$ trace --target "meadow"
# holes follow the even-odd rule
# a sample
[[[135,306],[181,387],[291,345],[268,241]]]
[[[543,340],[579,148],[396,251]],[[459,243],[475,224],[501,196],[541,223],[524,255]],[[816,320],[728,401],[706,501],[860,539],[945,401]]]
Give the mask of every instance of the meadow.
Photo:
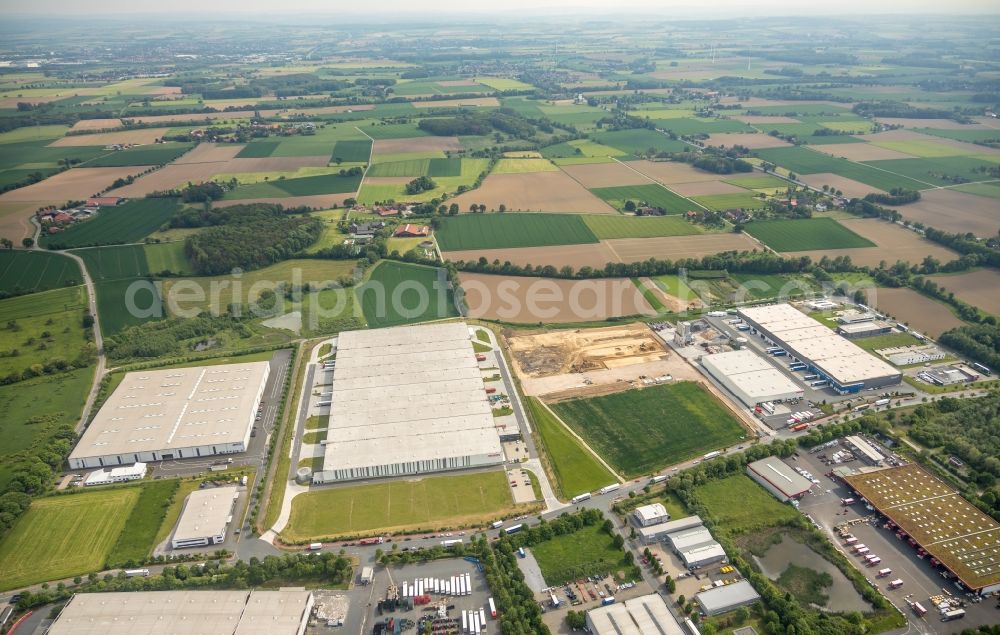
[[[331,162],[337,162],[338,159],[344,162],[368,162],[371,156],[372,142],[370,139],[347,139],[336,141],[332,151]]]
[[[750,209],[763,209],[766,205],[765,201],[754,196],[754,193],[748,191],[744,193],[734,193],[709,195],[692,197],[692,199],[706,208],[717,211],[722,211],[735,208]]]
[[[553,410],[611,465],[627,478],[647,474],[718,448],[738,442],[746,434],[742,427],[718,400],[697,383],[681,382],[626,391],[606,396],[568,400],[552,404]]]
[[[361,182],[361,175],[353,176],[342,176],[336,173],[294,178],[284,178],[272,181],[263,182],[241,185],[226,193],[224,198],[228,200],[293,196],[305,196],[325,194],[348,193],[357,191]]]
[[[438,284],[445,281],[444,269],[420,265],[409,264],[385,260],[375,266],[366,282],[356,289],[366,322],[374,328],[398,325],[459,316],[452,291]]]
[[[587,215],[582,217],[586,224],[598,239],[641,238],[688,235],[704,233],[704,229],[700,226],[686,221],[682,216],[662,216],[640,217],[601,215]]]
[[[418,478],[317,490],[302,494],[293,499],[290,520],[280,537],[287,542],[305,542],[339,536],[391,533],[407,530],[429,530],[479,525],[513,513],[519,508],[514,504],[504,471],[495,471]]]
[[[148,270],[152,273],[159,275],[176,274],[191,274],[191,268],[184,251],[184,242],[178,241],[161,243],[152,243],[143,245],[144,252],[146,257]]]
[[[133,243],[138,242],[167,223],[179,210],[178,200],[171,198],[144,198],[130,201],[114,207],[102,207],[96,217],[89,220],[75,223],[65,230],[53,235],[42,235],[41,244],[51,249],[70,249],[80,247]]]
[[[866,247],[873,247],[876,245],[830,218],[812,218],[808,219],[756,221],[746,225],[745,231],[778,252],[804,251],[817,249],[836,249]]]
[[[668,214],[680,214],[697,208],[696,204],[658,184],[645,184],[640,185],[594,188],[590,191],[619,210],[624,210],[625,202],[630,200],[638,206],[645,205],[664,209]]]
[[[43,364],[55,358],[71,361],[75,359],[87,343],[82,322],[87,302],[86,292],[82,285],[0,300],[0,341],[0,377],[12,372],[20,372],[36,364]]]
[[[280,140],[260,139],[252,141],[244,146],[236,156],[236,158],[261,158],[270,157],[280,144]]]
[[[589,452],[578,441],[535,397],[525,397],[525,403],[537,431],[550,467],[555,477],[555,489],[560,498],[567,500],[579,494],[595,491],[616,481],[616,477]]]
[[[619,149],[623,152],[636,155],[642,155],[652,148],[657,152],[679,152],[690,146],[682,141],[672,139],[662,133],[647,129],[624,130],[594,133],[590,136],[597,143]]]
[[[987,180],[991,178],[987,175],[975,172],[975,168],[984,168],[988,169],[996,164],[973,157],[963,156],[944,156],[942,157],[906,159],[895,159],[872,161],[865,162],[865,165],[882,170],[886,170],[920,182],[919,186],[910,189],[926,189],[932,185],[950,185],[951,181],[942,177],[947,176],[960,176],[971,181]]]
[[[587,576],[614,573],[629,566],[624,562],[624,550],[614,547],[612,535],[604,531],[600,523],[585,525],[578,530],[569,534],[557,535],[534,545],[530,549],[538,564],[546,584],[552,586],[561,585]]]
[[[0,294],[18,294],[24,292],[36,292],[60,288],[73,284],[81,284],[82,277],[78,264],[74,260],[62,255],[42,251],[0,250]]]
[[[670,131],[677,135],[705,134],[724,133],[752,132],[753,128],[736,120],[724,119],[686,118],[671,118],[667,119],[655,119],[657,127]]]
[[[125,565],[130,561],[138,562],[146,559],[156,545],[155,540],[161,528],[161,524],[181,481],[177,479],[166,479],[157,481],[150,481],[142,484],[138,498],[133,507],[124,528],[107,557],[107,561],[110,566]]]
[[[443,219],[442,226],[434,233],[441,251],[452,251],[476,249],[532,247],[589,243],[597,243],[598,239],[580,216],[563,214],[523,213],[491,213],[462,215]]]
[[[43,581],[65,578],[102,570],[107,559],[124,528],[129,514],[139,498],[139,488],[125,488],[50,497],[36,500],[0,544],[0,590],[13,589]]]
[[[800,516],[792,506],[782,504],[770,494],[744,474],[737,474],[721,479],[711,480],[695,488],[693,494],[708,510],[715,525],[725,528],[725,532],[734,535],[762,528],[769,527],[796,520]]]
[[[145,145],[121,151],[112,152],[86,162],[82,167],[113,167],[136,166],[155,166],[167,164],[190,150],[194,144],[184,143],[167,143],[165,144]]]

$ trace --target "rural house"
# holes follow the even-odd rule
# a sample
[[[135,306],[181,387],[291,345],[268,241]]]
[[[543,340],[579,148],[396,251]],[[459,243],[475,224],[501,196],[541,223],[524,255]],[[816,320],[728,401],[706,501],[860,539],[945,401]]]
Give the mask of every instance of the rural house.
[[[407,223],[398,227],[394,233],[394,237],[425,237],[430,235],[430,227],[426,225],[415,225]]]

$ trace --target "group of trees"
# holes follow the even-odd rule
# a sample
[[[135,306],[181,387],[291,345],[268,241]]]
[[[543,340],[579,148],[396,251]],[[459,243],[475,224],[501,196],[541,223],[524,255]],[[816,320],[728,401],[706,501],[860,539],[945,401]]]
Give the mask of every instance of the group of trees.
[[[143,359],[159,358],[167,355],[185,353],[186,343],[192,340],[210,338],[222,331],[229,331],[239,338],[248,338],[252,336],[252,332],[242,320],[231,315],[213,316],[202,314],[195,318],[169,318],[164,320],[150,321],[130,327],[104,339],[105,351],[109,358],[117,360],[138,358]]]
[[[437,188],[437,184],[434,180],[427,176],[421,176],[408,182],[405,187],[406,194],[415,195]]]
[[[864,198],[865,201],[886,205],[902,205],[918,201],[921,197],[920,191],[910,190],[903,188],[892,188],[889,193],[869,193]]]
[[[510,541],[502,539],[491,545],[482,535],[473,545],[473,550],[483,567],[484,575],[491,591],[498,609],[500,629],[505,635],[549,635],[551,631],[543,622],[541,609],[531,590],[524,581],[524,576],[518,565],[514,547]]]
[[[937,401],[920,405],[912,411],[901,415],[901,423],[909,426],[908,435],[928,448],[939,448],[965,462],[969,479],[981,487],[988,488],[995,486],[1000,478],[1000,437],[996,428],[1000,415],[1000,392],[994,392],[982,398],[968,399],[943,398]],[[995,492],[988,492],[994,505],[997,501]]]
[[[26,426],[52,429],[47,440],[19,453],[4,458],[5,464],[11,471],[10,479],[0,494],[0,540],[11,529],[17,520],[30,506],[33,497],[43,493],[50,488],[55,473],[61,470],[65,459],[77,438],[72,423],[58,423],[64,416],[60,413],[47,415],[35,415],[22,423]]]
[[[957,327],[945,332],[938,338],[939,342],[961,354],[979,362],[992,369],[1000,369],[1000,327],[992,316],[988,316],[984,322],[980,324]]]

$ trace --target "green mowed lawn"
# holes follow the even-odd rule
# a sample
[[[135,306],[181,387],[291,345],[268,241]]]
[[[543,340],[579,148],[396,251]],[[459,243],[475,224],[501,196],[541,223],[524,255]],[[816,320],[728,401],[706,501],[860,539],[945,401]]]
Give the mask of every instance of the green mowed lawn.
[[[766,202],[762,199],[756,198],[752,192],[747,191],[746,193],[735,193],[711,195],[692,197],[692,199],[709,209],[717,211],[722,211],[735,208],[750,209],[762,209],[766,206]]]
[[[368,280],[356,289],[365,319],[371,327],[384,327],[459,316],[452,291],[447,288],[445,269],[383,260],[373,269]]]
[[[191,268],[184,251],[184,244],[181,240],[172,242],[147,244],[143,246],[149,271],[156,274],[162,274],[167,271],[173,274],[187,274],[192,273]]]
[[[664,209],[669,214],[678,214],[697,209],[697,205],[685,198],[657,184],[638,185],[595,188],[590,191],[619,210],[623,210],[626,201],[631,201],[638,206],[643,204]]]
[[[0,293],[15,294],[26,292],[35,292],[55,289],[82,282],[82,275],[78,264],[72,259],[62,255],[40,251],[0,250]]]
[[[808,219],[756,221],[747,224],[745,231],[775,250],[781,252],[872,247],[877,245],[830,218],[812,218]]]
[[[56,358],[71,362],[78,358],[88,345],[82,322],[87,303],[86,290],[82,285],[0,300],[0,324],[4,325],[0,330],[0,350],[6,353],[0,357],[0,377],[16,372],[20,373],[36,364],[44,364]]]
[[[567,500],[579,494],[595,491],[606,485],[616,482],[617,478],[580,444],[578,440],[534,397],[526,397],[526,404],[557,482],[556,487],[562,498]]]
[[[236,158],[261,158],[270,157],[280,144],[280,141],[274,140],[255,140],[247,144],[236,156]]]
[[[345,162],[368,162],[371,156],[372,142],[368,139],[347,139],[345,140],[340,140],[335,143],[331,157],[332,162],[339,160]]]
[[[138,562],[148,557],[156,545],[155,540],[172,498],[179,488],[181,482],[178,478],[146,482],[142,484],[138,498],[132,509],[124,528],[107,557],[109,566],[124,565],[130,560]]]
[[[696,382],[678,382],[586,399],[574,399],[553,404],[553,410],[613,467],[628,478],[650,473],[717,448],[728,446],[744,437],[745,431],[731,414],[718,400]]]
[[[422,159],[413,159],[404,161],[380,162],[373,163],[369,168],[367,176],[374,177],[415,177],[427,175],[429,172],[431,159],[424,158]]]
[[[658,152],[679,152],[690,146],[682,141],[672,139],[666,135],[653,130],[643,128],[637,129],[603,132],[591,134],[592,139],[600,144],[616,148],[624,152],[638,155],[644,153],[651,148]]]
[[[456,475],[428,477],[318,490],[299,495],[293,501],[289,523],[281,536],[286,541],[301,542],[333,536],[396,532],[408,529],[427,529],[466,526],[483,523],[507,515],[516,509],[504,471],[491,471]]]
[[[435,234],[438,244],[442,251],[543,246],[594,243],[599,241],[580,215],[525,213],[494,213],[490,214],[469,214],[445,218]]]
[[[113,167],[136,166],[155,166],[164,165],[176,159],[191,149],[194,144],[186,143],[164,143],[166,144],[145,145],[122,151],[113,152],[94,159],[85,163],[80,167]]]
[[[613,573],[628,568],[624,561],[624,550],[614,547],[612,536],[603,530],[600,524],[584,526],[575,532],[556,536],[530,547],[532,554],[537,561],[546,585],[555,586],[578,579],[598,574]]]
[[[356,192],[360,186],[362,175],[342,176],[338,173],[294,178],[282,178],[278,180],[241,185],[226,193],[224,199],[231,200],[296,196],[305,196],[327,194]]]
[[[180,208],[176,198],[144,198],[130,201],[118,206],[101,208],[96,217],[86,221],[75,223],[60,233],[41,237],[41,245],[54,249],[70,249],[80,247],[133,243],[138,242],[168,222]]]
[[[36,500],[0,544],[0,590],[12,589],[44,581],[69,577],[103,569],[108,556],[122,532],[129,514],[139,498],[139,488],[128,488],[50,497]]]
[[[707,509],[716,527],[729,534],[734,535],[761,528],[775,526],[788,521],[793,521],[800,515],[793,507],[781,503],[759,485],[744,474],[737,474],[721,479],[711,480],[695,488],[694,495]]]
[[[588,215],[583,217],[584,221],[598,239],[641,238],[688,235],[704,233],[704,229],[696,224],[688,222],[681,216],[661,216],[643,217],[600,215]]]

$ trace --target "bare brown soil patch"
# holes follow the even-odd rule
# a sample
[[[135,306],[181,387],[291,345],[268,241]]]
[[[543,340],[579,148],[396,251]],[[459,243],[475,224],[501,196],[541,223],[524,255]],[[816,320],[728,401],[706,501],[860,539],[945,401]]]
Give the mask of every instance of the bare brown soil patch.
[[[777,137],[761,133],[717,133],[709,136],[709,139],[705,142],[709,145],[723,147],[731,147],[735,145],[741,145],[751,149],[757,149],[781,147],[792,145],[787,142]]]
[[[901,125],[907,128],[930,128],[934,129],[965,130],[986,129],[986,126],[978,124],[963,124],[947,119],[900,118],[893,118],[877,117],[876,120],[881,123],[897,125]]]
[[[798,179],[815,188],[822,188],[823,185],[828,185],[836,190],[841,190],[846,198],[862,197],[869,193],[882,193],[884,191],[869,185],[832,173],[818,173],[807,175],[798,175]]]
[[[907,219],[921,222],[928,226],[951,232],[960,233],[971,232],[979,237],[995,236],[1000,225],[1000,215],[996,199],[989,198],[947,189],[935,189],[922,192],[920,200],[913,203],[895,208]]]
[[[865,143],[847,143],[843,144],[834,144],[809,146],[818,151],[836,157],[841,157],[853,161],[866,161],[916,158],[911,155],[902,152]]]
[[[470,316],[474,318],[498,320],[514,323],[569,323],[604,320],[609,318],[643,314],[652,316],[656,313],[629,279],[605,279],[571,280],[461,273],[460,278]]]
[[[730,118],[751,125],[781,124],[796,123],[802,123],[794,117],[775,115],[735,115]]]
[[[718,179],[718,175],[696,169],[685,163],[668,161],[653,161],[638,160],[626,162],[627,165],[648,177],[667,185],[682,183],[702,181],[712,181]]]
[[[495,209],[502,203],[511,211],[540,211],[566,213],[597,213],[616,214],[615,210],[566,174],[560,171],[548,171],[544,172],[507,174],[490,174],[479,188],[463,194],[453,200],[465,211],[471,203],[485,204],[488,208]]]
[[[462,149],[461,143],[457,137],[427,136],[408,138],[375,140],[374,145],[374,154],[390,154],[413,153],[437,151],[456,151]]]
[[[113,118],[108,118],[104,119],[85,119],[77,121],[70,129],[74,131],[87,130],[108,130],[120,128],[123,126],[121,119]]]
[[[15,244],[20,245],[23,238],[34,236],[35,229],[29,220],[36,210],[42,207],[60,204],[65,201],[52,199],[48,201],[28,201],[24,202],[6,201],[0,202],[0,236],[12,240]]]
[[[466,86],[480,86],[477,82],[471,79],[460,79],[458,80],[443,80],[436,82],[438,85],[447,87]]]
[[[480,97],[476,98],[455,99],[441,100],[415,101],[411,103],[416,108],[460,107],[463,106],[490,107],[498,107],[500,104],[496,97]]]
[[[112,195],[134,198],[141,197],[152,192],[164,191],[182,187],[189,183],[200,183],[211,179],[214,172],[213,166],[222,166],[218,161],[210,163],[196,163],[170,164],[137,179],[132,183],[110,191]]]
[[[300,207],[307,207],[315,209],[327,209],[337,206],[343,206],[346,199],[356,197],[356,192],[301,196],[224,200],[214,202],[212,207],[225,207],[244,204],[257,203],[279,204],[287,208]]]
[[[272,157],[256,158],[234,158],[224,162],[217,173],[240,173],[286,171],[293,171],[306,167],[324,167],[328,165],[329,156],[318,156]]]
[[[721,233],[684,236],[660,237],[656,238],[614,239],[602,241],[614,252],[619,262],[634,262],[646,260],[650,258],[676,260],[684,258],[697,258],[726,251],[743,251],[763,248],[746,234]]]
[[[967,142],[924,134],[913,130],[898,129],[867,135],[855,135],[868,142],[893,141],[920,141],[948,147],[972,155],[979,155],[1000,153],[1000,150]]]
[[[51,147],[101,146],[116,144],[151,144],[168,132],[169,128],[148,128],[144,129],[125,130],[85,135],[76,135],[63,137],[48,145]]]
[[[54,175],[38,183],[11,191],[0,195],[0,202],[22,202],[55,200],[61,202],[86,199],[108,188],[115,180],[145,171],[150,166],[131,166],[125,167],[90,168],[74,168]]]
[[[669,188],[679,195],[686,197],[736,193],[747,193],[746,189],[727,183],[720,181],[702,181],[704,182],[684,183],[673,185]]]
[[[947,305],[928,298],[909,288],[883,288],[869,290],[866,294],[868,303],[895,319],[905,323],[920,332],[935,337],[952,328],[964,325],[962,321],[952,313]]]
[[[890,266],[901,260],[913,264],[918,264],[929,254],[943,263],[959,258],[959,254],[921,237],[914,232],[894,224],[876,219],[849,219],[839,221],[844,226],[875,243],[876,247],[791,252],[783,255],[792,258],[809,255],[814,261],[826,256],[832,259],[841,256],[849,256],[853,263],[868,266],[877,266],[883,260]]]
[[[647,277],[640,277],[639,281],[643,289],[647,290],[655,296],[668,311],[677,313],[693,309],[703,308],[704,304],[700,299],[694,298],[690,302],[676,296],[669,294],[661,288],[651,279]]]
[[[955,294],[955,296],[971,305],[976,306],[995,315],[1000,315],[1000,273],[995,270],[984,268],[974,272],[945,276],[931,277],[938,285]]]
[[[581,267],[603,268],[608,262],[618,262],[615,254],[604,243],[499,249],[489,249],[443,252],[443,258],[454,262],[463,261],[476,261],[483,256],[490,262],[498,261],[502,263],[507,262],[521,266],[528,265],[550,265],[559,268],[568,265],[577,270]]]
[[[240,144],[219,144],[203,143],[198,145],[189,152],[176,159],[171,165],[195,164],[202,163],[227,162],[235,159],[236,155],[242,150],[244,146]]]
[[[642,185],[651,183],[650,179],[619,163],[605,163],[570,165],[560,166],[563,171],[587,188],[595,188],[632,185]]]

